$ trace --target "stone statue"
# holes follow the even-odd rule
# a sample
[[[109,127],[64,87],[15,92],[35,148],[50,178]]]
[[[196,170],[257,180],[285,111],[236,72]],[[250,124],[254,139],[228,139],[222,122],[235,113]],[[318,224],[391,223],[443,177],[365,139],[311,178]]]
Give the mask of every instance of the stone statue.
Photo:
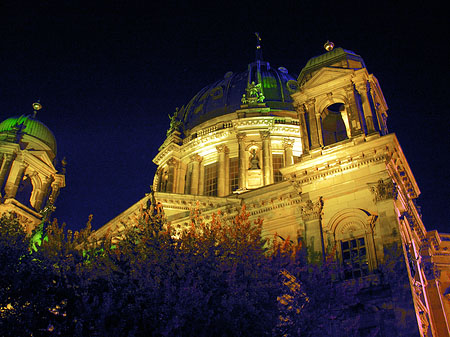
[[[256,152],[256,149],[252,149],[251,151],[250,162],[250,168],[248,169],[252,170],[256,169],[260,169],[259,160],[259,158]]]
[[[246,89],[246,94],[243,94],[243,96],[241,100],[243,104],[255,104],[264,102],[265,98],[265,97],[262,93],[261,85],[260,83],[256,84],[255,84],[254,80],[253,82],[249,83]]]
[[[178,118],[179,110],[178,106],[173,114],[173,115],[168,114],[170,121],[170,127],[166,135],[168,136],[174,132],[175,131],[179,131],[180,128],[182,124],[181,120]]]

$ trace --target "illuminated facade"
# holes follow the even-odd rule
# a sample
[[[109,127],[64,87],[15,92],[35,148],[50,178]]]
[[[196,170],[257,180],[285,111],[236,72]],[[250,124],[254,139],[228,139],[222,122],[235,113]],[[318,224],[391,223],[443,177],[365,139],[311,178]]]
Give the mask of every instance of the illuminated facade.
[[[309,60],[297,78],[292,77],[284,67],[274,68],[262,59],[259,44],[256,59],[243,73],[226,73],[222,79],[202,89],[187,105],[173,113],[167,137],[154,160],[157,168],[153,183],[156,200],[162,204],[169,222],[182,226],[188,222],[190,210],[198,206],[206,218],[218,210],[232,216],[243,202],[253,218],[264,218],[264,230],[267,235],[279,234],[279,238],[302,241],[310,251],[320,256],[333,251],[343,267],[342,280],[356,280],[362,289],[381,289],[382,282],[379,270],[387,258],[387,249],[396,244],[402,247],[404,272],[409,280],[408,298],[398,299],[394,293],[391,297],[392,315],[387,318],[370,309],[362,315],[361,329],[369,335],[379,330],[379,335],[413,336],[449,336],[450,310],[450,235],[426,231],[415,203],[420,191],[395,134],[388,134],[386,122],[388,108],[379,84],[374,75],[368,73],[363,60],[359,55],[327,43],[327,52]],[[147,202],[147,196],[112,220],[95,233],[100,236],[108,231],[119,232],[135,219],[141,205]]]
[[[54,166],[56,154],[56,141],[52,132],[41,122],[36,119],[36,113],[41,107],[39,103],[33,103],[34,110],[33,114],[9,118],[0,123],[0,195],[1,199],[0,206],[0,214],[13,212],[18,218],[29,234],[42,221],[42,217],[51,210],[61,188],[65,187],[65,180],[64,169],[58,171]]]

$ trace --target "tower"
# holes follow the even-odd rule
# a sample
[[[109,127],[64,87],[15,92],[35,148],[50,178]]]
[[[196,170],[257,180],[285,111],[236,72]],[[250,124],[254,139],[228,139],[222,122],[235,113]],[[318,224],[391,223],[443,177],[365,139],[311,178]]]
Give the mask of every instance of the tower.
[[[219,211],[232,215],[243,202],[253,218],[264,218],[264,234],[303,242],[309,253],[322,259],[330,253],[342,267],[341,282],[355,282],[363,292],[372,294],[367,300],[371,308],[381,305],[393,306],[388,317],[383,317],[378,311],[369,309],[364,312],[360,327],[369,334],[378,329],[401,336],[448,336],[450,317],[450,301],[446,298],[450,284],[450,255],[447,251],[450,235],[426,231],[416,204],[420,191],[396,136],[387,130],[387,105],[376,77],[368,72],[362,57],[351,51],[325,44],[326,52],[309,60],[295,80],[284,67],[274,68],[263,59],[258,37],[256,58],[242,74],[229,72],[221,79],[199,91],[188,104],[169,116],[171,121],[167,136],[154,160],[157,168],[153,183],[156,200],[162,204],[169,223],[182,226],[189,222],[189,211],[197,206],[207,220],[210,214]],[[388,287],[381,271],[393,248],[399,248],[400,255],[395,257],[400,264],[406,290],[401,299],[395,289]],[[147,196],[109,222],[94,235],[102,236],[108,231],[118,233],[135,218],[141,204],[149,201]],[[385,291],[391,292],[392,296],[385,296]]]
[[[59,172],[55,167],[57,147],[54,135],[43,123],[37,120],[36,116],[41,107],[40,103],[33,103],[33,113],[9,118],[0,123],[0,157],[1,161],[0,174],[1,195],[0,214],[11,212],[16,216],[29,234],[42,220],[42,215],[44,208],[53,206],[58,196],[60,188],[65,187],[64,167]]]

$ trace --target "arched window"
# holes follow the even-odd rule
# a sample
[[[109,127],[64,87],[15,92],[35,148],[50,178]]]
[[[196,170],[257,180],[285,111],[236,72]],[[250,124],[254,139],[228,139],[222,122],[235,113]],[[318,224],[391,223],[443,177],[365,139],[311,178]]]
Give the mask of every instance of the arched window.
[[[337,213],[331,218],[329,226],[334,236],[337,257],[341,264],[342,270],[342,279],[349,279],[363,277],[367,275],[376,268],[377,262],[375,248],[373,242],[373,230],[369,224],[373,223],[377,217],[362,209],[346,209]]]
[[[323,142],[324,146],[330,145],[348,138],[344,121],[340,112],[344,110],[344,105],[341,103],[336,103],[327,107],[324,112],[322,119],[322,130]]]
[[[17,193],[15,199],[21,203],[26,206],[31,207],[31,201],[30,201],[33,189],[33,184],[32,186],[31,178],[27,175],[25,175],[22,180],[18,188]]]

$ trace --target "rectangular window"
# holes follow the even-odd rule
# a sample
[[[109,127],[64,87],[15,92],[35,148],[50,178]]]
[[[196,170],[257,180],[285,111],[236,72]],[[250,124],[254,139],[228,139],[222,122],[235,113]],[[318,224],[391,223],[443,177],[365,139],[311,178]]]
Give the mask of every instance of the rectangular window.
[[[230,158],[229,173],[229,181],[230,189],[231,193],[239,188],[239,160],[236,156],[235,158]]]
[[[186,194],[190,194],[191,190],[191,186],[192,170],[192,165],[190,162],[187,167],[185,178],[185,182],[184,193]]]
[[[368,275],[369,271],[367,252],[367,248],[365,243],[365,239],[362,237],[360,238],[356,238],[345,241],[341,241],[342,262],[343,270],[343,275],[344,279],[350,279]]]
[[[283,155],[281,154],[273,154],[272,161],[273,159],[273,167],[274,183],[281,182],[283,179],[280,169],[284,167],[284,162]]]
[[[205,178],[204,176],[205,186],[204,184],[205,191],[204,195],[211,196],[217,196],[217,163],[216,163],[205,166]]]

